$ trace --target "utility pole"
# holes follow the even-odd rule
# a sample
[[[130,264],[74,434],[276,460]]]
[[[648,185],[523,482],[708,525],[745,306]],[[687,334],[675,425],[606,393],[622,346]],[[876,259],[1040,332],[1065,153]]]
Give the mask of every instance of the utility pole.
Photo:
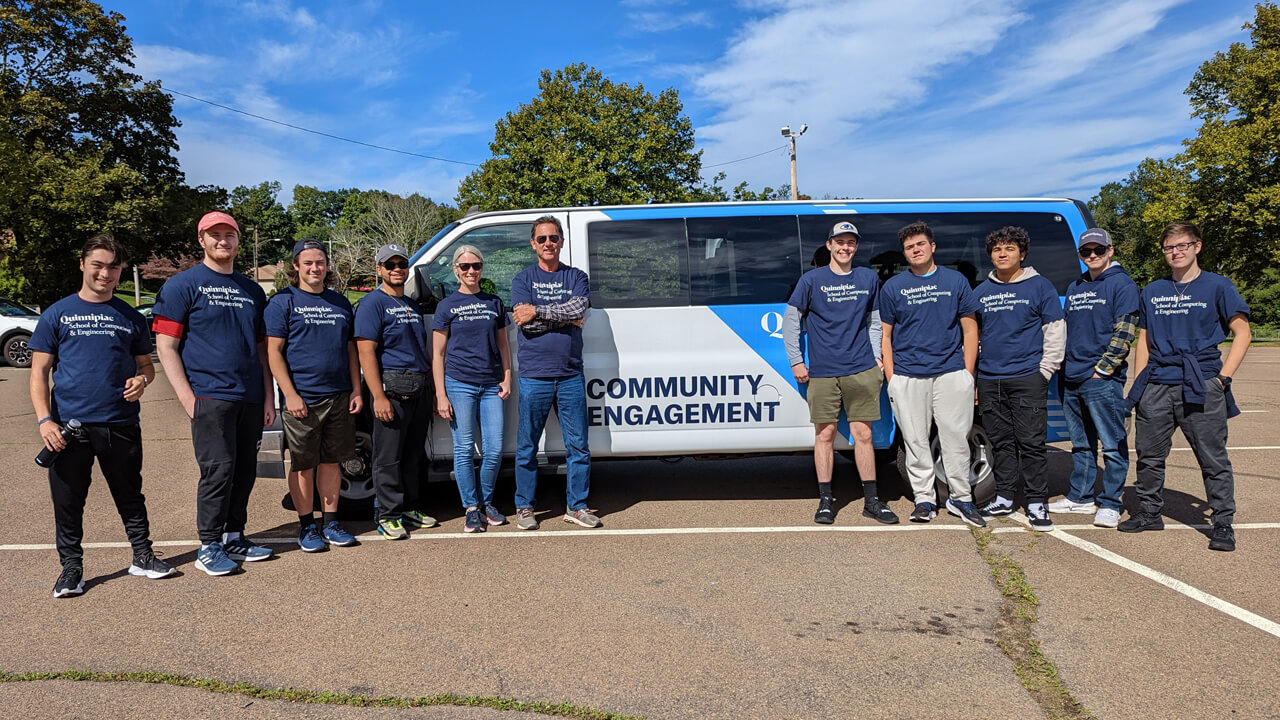
[[[141,304],[140,285],[140,278],[138,266],[135,262],[133,266],[133,279],[135,291],[135,307]]]
[[[258,231],[256,227],[252,228],[254,237],[253,254],[253,266],[250,274],[252,280],[256,283],[258,280],[257,276],[258,268]]]
[[[794,201],[799,199],[797,176],[796,147],[796,138],[804,134],[807,129],[807,124],[802,124],[798,132],[793,132],[789,126],[782,126],[780,134],[789,139],[790,148],[791,197]]]

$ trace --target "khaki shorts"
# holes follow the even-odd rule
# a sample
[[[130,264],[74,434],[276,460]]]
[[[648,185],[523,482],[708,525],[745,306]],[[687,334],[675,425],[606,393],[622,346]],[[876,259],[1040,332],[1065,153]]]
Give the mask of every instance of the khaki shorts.
[[[350,393],[340,393],[307,404],[308,416],[300,420],[281,408],[283,431],[290,454],[291,470],[296,472],[315,468],[318,464],[344,462],[355,455],[354,416],[348,412]]]
[[[816,424],[837,422],[842,405],[848,421],[872,422],[880,418],[880,397],[884,376],[879,366],[858,373],[839,377],[827,378],[809,377],[807,395],[811,422]]]

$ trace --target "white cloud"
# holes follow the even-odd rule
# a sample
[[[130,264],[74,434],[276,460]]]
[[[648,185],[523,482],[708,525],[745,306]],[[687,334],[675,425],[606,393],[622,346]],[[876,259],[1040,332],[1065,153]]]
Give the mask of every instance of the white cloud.
[[[708,28],[714,26],[710,13],[703,11],[681,12],[653,11],[628,12],[626,18],[629,24],[629,29],[636,32],[649,32],[656,33],[698,27]]]

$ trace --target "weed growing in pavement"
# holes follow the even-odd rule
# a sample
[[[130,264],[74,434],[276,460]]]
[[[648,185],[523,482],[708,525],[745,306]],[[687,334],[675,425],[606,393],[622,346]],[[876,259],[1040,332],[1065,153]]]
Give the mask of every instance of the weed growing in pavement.
[[[314,704],[366,707],[391,707],[404,708],[438,706],[481,707],[499,710],[526,712],[585,720],[645,720],[639,716],[625,715],[567,703],[529,702],[489,696],[462,696],[448,693],[412,698],[393,696],[370,696],[291,688],[265,688],[245,682],[229,683],[219,680],[148,671],[116,672],[67,671],[15,674],[0,670],[0,682],[27,682],[57,680],[89,682],[126,682],[159,684],[204,690],[209,692],[238,695],[255,699]]]
[[[1096,716],[1073,698],[1059,677],[1056,667],[1042,653],[1040,643],[1032,633],[1039,601],[1020,564],[1002,547],[1001,541],[992,531],[971,528],[979,554],[989,566],[997,588],[1006,599],[995,627],[997,642],[1004,653],[1013,661],[1015,672],[1022,684],[1050,720],[1096,720]],[[1027,552],[1034,548],[1040,538],[1038,534],[1019,551]]]

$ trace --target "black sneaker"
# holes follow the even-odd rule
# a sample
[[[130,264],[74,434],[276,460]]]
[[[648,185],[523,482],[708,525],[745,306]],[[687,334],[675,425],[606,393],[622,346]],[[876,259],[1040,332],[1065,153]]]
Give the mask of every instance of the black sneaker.
[[[1161,516],[1157,513],[1140,512],[1135,515],[1132,515],[1126,520],[1120,523],[1117,527],[1118,531],[1129,533],[1135,533],[1147,531],[1158,531],[1164,529],[1164,524]]]
[[[986,523],[976,506],[972,501],[958,501],[949,498],[946,503],[946,508],[949,513],[958,517],[968,524],[974,527],[985,527]]]
[[[1219,551],[1229,552],[1234,551],[1236,547],[1234,533],[1233,529],[1231,525],[1225,525],[1215,524],[1212,531],[1208,549]]]
[[[128,571],[129,575],[158,579],[172,575],[176,571],[171,566],[155,557],[153,553],[148,552],[135,557]]]
[[[1036,531],[1043,532],[1050,532],[1054,530],[1054,526],[1049,514],[1047,507],[1044,503],[1039,503],[1028,506],[1027,515],[1031,528]]]
[[[924,502],[916,504],[913,511],[910,515],[909,520],[916,523],[928,523],[937,516],[936,508],[933,503]]]
[[[885,503],[877,498],[870,498],[865,501],[862,512],[863,516],[873,519],[883,524],[898,524],[900,520]]]
[[[68,565],[63,567],[62,571],[55,585],[53,592],[53,598],[60,598],[81,595],[84,591],[83,573],[81,565]]]
[[[1011,502],[1003,498],[997,497],[981,508],[980,513],[984,519],[989,519],[1012,515],[1016,509]]]
[[[834,521],[835,513],[833,507],[834,498],[830,496],[820,496],[820,502],[819,507],[814,517],[814,522],[820,524],[832,524]]]

